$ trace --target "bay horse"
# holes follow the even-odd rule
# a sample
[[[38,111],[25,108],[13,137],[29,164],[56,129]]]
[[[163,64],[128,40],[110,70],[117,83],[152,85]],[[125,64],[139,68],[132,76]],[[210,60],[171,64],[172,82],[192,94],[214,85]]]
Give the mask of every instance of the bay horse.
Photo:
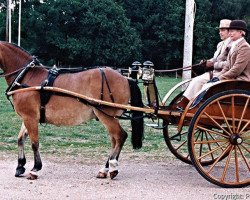
[[[61,95],[52,95],[46,105],[45,119],[45,123],[61,126],[68,126],[77,125],[91,119],[97,119],[103,124],[109,133],[111,139],[112,147],[108,160],[103,168],[97,173],[97,178],[106,178],[109,173],[111,180],[118,175],[118,158],[124,143],[127,137],[127,134],[119,123],[117,116],[121,116],[124,110],[110,107],[96,107],[83,103],[77,99]],[[68,90],[94,98],[100,99],[102,95],[102,100],[122,104],[128,104],[129,102],[134,106],[143,107],[140,90],[137,84],[123,76],[116,71],[110,68],[103,68],[102,70],[105,76],[106,82],[103,83],[103,76],[98,68],[74,73],[67,73],[61,74],[54,80],[54,86],[63,89]],[[24,152],[24,142],[26,137],[29,136],[34,156],[34,166],[29,175],[28,179],[36,179],[38,171],[42,169],[42,163],[39,151],[39,133],[38,126],[41,116],[41,100],[39,91],[31,91],[27,92],[17,93],[12,96],[13,104],[15,111],[21,118],[23,123],[18,136],[18,163],[15,175],[17,177],[21,176],[25,171],[24,165],[26,164],[26,160]],[[40,86],[48,76],[49,71],[41,64],[35,60],[32,55],[22,48],[8,42],[0,41],[0,67],[3,71],[3,75],[5,78],[10,90],[18,89],[20,85],[33,86]],[[131,120],[132,126],[132,144],[135,149],[141,148],[143,136],[143,112],[133,111]],[[17,84],[17,76],[23,75]],[[25,74],[22,70],[26,70]]]

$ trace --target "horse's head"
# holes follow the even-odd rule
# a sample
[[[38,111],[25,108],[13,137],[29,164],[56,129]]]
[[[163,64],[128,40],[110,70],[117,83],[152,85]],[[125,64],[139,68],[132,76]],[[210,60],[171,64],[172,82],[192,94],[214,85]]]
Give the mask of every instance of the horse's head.
[[[0,44],[0,68],[6,73],[11,73],[11,72],[19,69],[25,66],[25,65],[33,60],[33,57],[26,51],[17,45],[6,42],[1,41]]]

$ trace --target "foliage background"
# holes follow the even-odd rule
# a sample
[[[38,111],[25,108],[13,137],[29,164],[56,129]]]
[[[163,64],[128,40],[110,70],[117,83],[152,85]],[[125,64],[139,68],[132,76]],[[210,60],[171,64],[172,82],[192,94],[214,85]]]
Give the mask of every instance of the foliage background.
[[[129,67],[133,61],[138,60],[142,62],[146,60],[150,60],[154,62],[156,69],[168,69],[182,66],[185,10],[185,0],[59,0],[22,0],[22,31],[21,46],[35,55],[45,64],[50,65],[56,64],[62,66],[91,66],[106,65],[120,67]],[[217,28],[220,20],[224,18],[233,19],[245,19],[250,25],[250,0],[196,0],[196,12],[194,32],[194,53],[193,62],[197,62],[203,58],[209,58],[212,56],[217,44],[220,40]],[[6,9],[2,5],[0,15],[0,40],[5,40]],[[16,6],[13,12],[12,33],[13,42],[17,43],[18,11],[18,6]],[[2,0],[4,5],[6,1]]]

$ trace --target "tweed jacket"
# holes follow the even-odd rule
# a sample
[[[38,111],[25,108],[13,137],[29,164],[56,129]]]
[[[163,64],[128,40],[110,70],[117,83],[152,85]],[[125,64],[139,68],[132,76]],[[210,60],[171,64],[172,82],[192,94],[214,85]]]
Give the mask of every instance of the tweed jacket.
[[[216,52],[214,54],[213,58],[211,59],[210,60],[215,63],[214,64],[213,76],[217,76],[221,71],[226,64],[227,62],[227,57],[232,45],[232,40],[229,38],[227,38],[227,39],[218,43]]]
[[[250,81],[250,46],[245,39],[243,39],[230,51],[227,58],[227,62],[220,73],[219,72],[218,78],[221,80],[235,79],[242,80]]]

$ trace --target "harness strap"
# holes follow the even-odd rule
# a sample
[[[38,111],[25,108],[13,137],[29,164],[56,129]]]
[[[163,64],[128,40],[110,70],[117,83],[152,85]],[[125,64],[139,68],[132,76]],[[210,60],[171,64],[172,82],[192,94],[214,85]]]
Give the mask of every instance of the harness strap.
[[[6,97],[9,101],[11,103],[13,110],[14,108],[14,106],[11,100],[9,94],[8,96],[8,92],[10,92],[17,87],[22,87],[20,88],[29,87],[25,84],[20,84],[24,77],[27,73],[29,69],[35,67],[37,65],[41,65],[37,58],[33,56],[33,60],[27,64],[25,65],[26,66],[15,71],[8,74],[1,74],[1,77],[4,77],[12,75],[18,73],[12,82],[8,87],[5,92]]]
[[[23,68],[22,69],[21,71],[17,71],[14,73],[19,72],[15,78],[12,82],[8,87],[5,92],[6,96],[7,94],[7,93],[11,91],[21,82],[28,71],[29,69],[34,67],[39,64],[40,64],[39,61],[38,62],[35,58],[30,62]]]
[[[46,80],[42,82],[41,86],[40,95],[40,103],[41,101],[40,110],[40,123],[45,123],[45,111],[46,113],[45,107],[46,105],[49,101],[52,95],[52,93],[50,93],[44,90],[44,87],[47,86],[53,86],[55,79],[58,77],[59,73],[57,68],[55,67],[53,67],[53,68],[49,70],[48,76]]]
[[[109,85],[108,82],[108,80],[105,74],[105,73],[102,68],[99,68],[102,78],[101,94],[101,95],[100,99],[103,100],[104,90],[104,80],[106,84],[109,92],[110,97],[113,103],[115,102],[114,98]]]

